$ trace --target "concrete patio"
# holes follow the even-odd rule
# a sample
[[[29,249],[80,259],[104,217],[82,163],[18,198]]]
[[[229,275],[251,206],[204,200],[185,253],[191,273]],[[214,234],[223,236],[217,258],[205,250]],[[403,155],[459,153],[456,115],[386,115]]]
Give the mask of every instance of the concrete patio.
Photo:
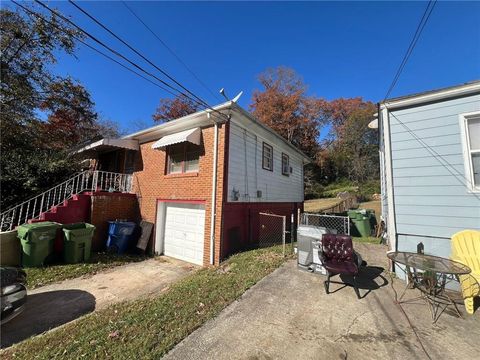
[[[379,245],[355,244],[355,249],[360,252],[370,267],[361,283],[360,290],[364,298],[358,301],[352,288],[333,284],[330,290],[337,291],[326,296],[323,285],[323,277],[297,270],[295,261],[289,262],[253,287],[242,296],[240,300],[227,307],[220,315],[193,333],[166,355],[166,359],[426,359],[476,359],[480,352],[480,310],[472,316],[466,314],[462,305],[458,305],[463,314],[463,319],[456,317],[450,308],[445,311],[436,324],[432,324],[431,315],[424,302],[402,305],[408,319],[398,305],[394,303],[393,286],[399,294],[404,289],[404,283],[398,279],[392,279],[386,271],[382,271],[375,267],[387,268],[386,247]],[[406,299],[417,296],[417,290],[407,290]]]

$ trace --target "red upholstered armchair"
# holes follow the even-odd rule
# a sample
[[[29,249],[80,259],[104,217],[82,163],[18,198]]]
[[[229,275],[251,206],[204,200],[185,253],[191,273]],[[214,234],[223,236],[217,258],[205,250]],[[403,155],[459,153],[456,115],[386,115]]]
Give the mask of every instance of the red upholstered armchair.
[[[322,237],[322,263],[327,272],[327,279],[324,283],[326,293],[329,294],[330,277],[338,274],[343,275],[349,275],[353,277],[353,286],[356,294],[359,299],[361,298],[356,283],[356,278],[359,271],[354,254],[352,240],[350,236],[346,235],[324,234]],[[338,282],[331,281],[335,283],[340,283]]]

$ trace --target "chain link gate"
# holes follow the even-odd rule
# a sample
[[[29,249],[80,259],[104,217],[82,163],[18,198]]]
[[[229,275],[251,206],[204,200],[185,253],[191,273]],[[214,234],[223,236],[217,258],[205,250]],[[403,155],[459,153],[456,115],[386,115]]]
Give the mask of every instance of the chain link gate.
[[[287,216],[279,215],[268,213],[259,213],[259,226],[258,247],[267,247],[282,244],[283,248],[283,255],[286,256],[286,247],[287,237],[291,239],[292,238],[291,234],[287,229]]]
[[[327,215],[321,214],[303,213],[301,216],[301,224],[306,225],[311,225],[315,226],[324,227],[328,229],[333,229],[337,231],[337,234],[343,234],[350,235],[350,225],[349,227],[350,220],[348,216]]]

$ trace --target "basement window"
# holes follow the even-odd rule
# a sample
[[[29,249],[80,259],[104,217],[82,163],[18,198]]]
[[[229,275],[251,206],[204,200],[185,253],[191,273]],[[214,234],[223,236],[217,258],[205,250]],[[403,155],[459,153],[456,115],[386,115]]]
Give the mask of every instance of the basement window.
[[[460,115],[460,119],[462,135],[462,139],[464,160],[466,179],[469,186],[469,190],[473,192],[480,192],[480,112],[465,114]]]
[[[283,153],[282,154],[282,175],[289,176],[290,174],[290,170],[289,157],[287,154]]]
[[[263,169],[271,171],[273,171],[273,147],[267,143],[263,143],[262,159],[262,165]]]
[[[183,142],[183,143],[172,145],[168,147],[168,157],[167,174],[174,174],[194,172],[198,172],[199,168],[200,146],[193,144],[189,142]]]

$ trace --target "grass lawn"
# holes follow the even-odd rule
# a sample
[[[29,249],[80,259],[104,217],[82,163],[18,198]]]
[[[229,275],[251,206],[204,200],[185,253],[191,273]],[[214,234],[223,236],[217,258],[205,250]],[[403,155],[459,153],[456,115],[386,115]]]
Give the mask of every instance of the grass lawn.
[[[0,352],[2,359],[85,359],[96,358],[119,359],[158,359],[184,338],[218,313],[261,279],[279,267],[287,259],[282,256],[282,246],[277,246],[269,248],[254,250],[234,255],[219,267],[204,268],[190,275],[173,285],[165,292],[157,297],[118,304],[106,309],[90,314],[59,329],[27,340],[10,349]]]
[[[71,264],[56,264],[44,267],[34,268],[26,268],[25,270],[27,274],[28,288],[32,289],[52,283],[61,281],[86,275],[93,275],[100,271],[129,263],[141,261],[146,259],[146,256],[130,255],[121,255],[102,253],[93,253],[90,259],[87,263]]]
[[[311,212],[316,213],[332,207],[338,204],[343,200],[339,198],[319,198],[321,199],[316,199],[308,200],[304,202],[304,211],[307,212]]]

